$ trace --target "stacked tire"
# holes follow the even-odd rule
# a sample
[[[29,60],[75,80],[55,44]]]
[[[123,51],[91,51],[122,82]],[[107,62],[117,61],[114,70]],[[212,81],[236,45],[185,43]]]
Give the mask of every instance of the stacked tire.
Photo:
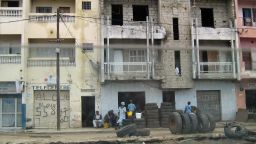
[[[142,119],[134,119],[134,123],[136,124],[137,128],[145,128],[146,127],[146,123],[144,118],[140,118]]]
[[[198,113],[190,113],[176,112],[172,112],[169,116],[169,127],[170,131],[174,134],[186,134],[200,132],[204,133],[206,132],[210,132],[214,130],[216,126],[216,123],[212,116],[210,114]]]
[[[136,124],[131,124],[127,125],[117,130],[116,133],[117,137],[121,137],[132,136],[149,136],[150,134],[150,130],[145,128],[142,129],[137,127]]]
[[[164,102],[165,103],[161,103],[160,112],[159,110],[160,120],[160,126],[164,128],[169,128],[169,115],[172,114],[170,113],[174,111],[174,105],[172,103]]]
[[[160,127],[159,118],[159,112],[158,107],[156,103],[147,103],[145,106],[145,115],[146,123],[146,127],[151,128],[158,128]]]

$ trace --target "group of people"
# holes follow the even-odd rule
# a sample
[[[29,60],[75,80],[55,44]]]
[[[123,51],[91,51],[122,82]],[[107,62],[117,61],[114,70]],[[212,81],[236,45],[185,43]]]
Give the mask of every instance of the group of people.
[[[125,106],[125,102],[121,102],[121,104],[118,109],[118,116],[115,114],[113,110],[107,111],[109,112],[105,115],[104,120],[104,122],[108,123],[110,127],[118,126],[122,126],[123,124],[123,120],[126,119],[126,113],[127,111]],[[99,113],[99,111],[96,111],[95,116],[94,114],[93,125],[95,127],[101,127],[103,126],[103,122],[102,117]],[[131,112],[134,116],[134,113],[136,109],[136,107],[132,100],[130,100],[130,102],[127,107],[128,111],[129,112]]]

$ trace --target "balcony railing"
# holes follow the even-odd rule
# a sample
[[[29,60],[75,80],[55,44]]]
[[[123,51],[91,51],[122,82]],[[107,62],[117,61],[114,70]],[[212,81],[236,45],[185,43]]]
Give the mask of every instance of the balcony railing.
[[[200,62],[200,73],[232,73],[233,71],[233,63],[231,62]]]
[[[0,16],[3,17],[21,17],[22,15],[22,7],[16,7],[18,8],[14,7],[0,7]]]
[[[27,65],[29,66],[27,67],[51,67],[56,66],[56,59],[54,58],[29,58],[28,61]],[[59,62],[60,64],[60,66],[74,66],[76,65],[75,62],[70,62],[70,59],[68,58],[61,58]]]
[[[149,68],[150,70],[151,64],[152,63],[142,62],[111,62],[108,64],[109,63],[104,63],[104,72],[106,73],[108,72],[108,68],[109,68],[109,72],[110,74],[114,74],[131,73],[146,73]]]
[[[29,17],[30,21],[35,22],[55,22],[57,21],[57,17],[56,13],[30,13]],[[64,13],[66,14],[62,14],[61,16],[64,22],[74,22],[75,20],[75,14],[73,13]]]
[[[1,54],[0,57],[0,64],[21,64],[21,55],[14,54],[4,55]]]

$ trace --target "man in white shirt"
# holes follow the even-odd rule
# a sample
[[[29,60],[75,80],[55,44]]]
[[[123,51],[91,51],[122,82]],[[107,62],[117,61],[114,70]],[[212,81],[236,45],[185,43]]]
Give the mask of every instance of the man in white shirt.
[[[100,113],[99,115],[99,111],[96,111],[96,112],[93,119],[93,125],[95,128],[102,127],[103,123],[102,117]]]

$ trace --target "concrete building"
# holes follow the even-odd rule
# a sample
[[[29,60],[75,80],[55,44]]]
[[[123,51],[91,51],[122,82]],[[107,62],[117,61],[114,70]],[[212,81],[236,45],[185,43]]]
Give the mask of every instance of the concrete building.
[[[194,94],[193,96],[196,101],[198,108],[207,113],[211,113],[218,120],[231,120],[235,118],[236,108],[235,83],[237,79],[237,66],[236,43],[236,37],[234,21],[234,4],[232,0],[226,0],[222,1],[218,0],[209,1],[203,0],[196,0],[191,2],[191,10],[192,24],[191,28],[192,44],[192,62],[193,78],[195,83]],[[229,103],[226,103],[228,99]]]
[[[100,85],[98,64],[100,60],[99,50],[94,47],[100,44],[101,35],[99,15],[100,6],[98,1],[66,0],[67,1],[57,0],[0,0],[0,17],[1,21],[0,28],[0,43],[1,49],[0,64],[1,74],[0,83],[1,87],[0,94],[0,128],[18,128],[25,125],[26,119],[36,128],[56,128],[56,47],[60,47],[60,87],[61,109],[61,128],[79,127],[91,125],[91,118],[87,116],[94,114],[95,109],[100,107],[94,103],[100,101],[99,94]],[[58,7],[61,11],[60,28],[60,45],[56,45],[56,12]]]
[[[242,109],[246,109],[248,110],[250,114],[256,112],[256,106],[255,108],[256,102],[256,96],[255,98],[256,92],[256,71],[255,73],[256,67],[256,58],[255,45],[254,43],[256,39],[256,25],[254,16],[255,17],[256,17],[255,12],[256,11],[255,2],[247,0],[235,0],[236,8],[237,30],[238,39],[238,43],[240,50],[240,69],[241,73],[240,76],[240,80],[236,87],[237,91],[237,107]]]

